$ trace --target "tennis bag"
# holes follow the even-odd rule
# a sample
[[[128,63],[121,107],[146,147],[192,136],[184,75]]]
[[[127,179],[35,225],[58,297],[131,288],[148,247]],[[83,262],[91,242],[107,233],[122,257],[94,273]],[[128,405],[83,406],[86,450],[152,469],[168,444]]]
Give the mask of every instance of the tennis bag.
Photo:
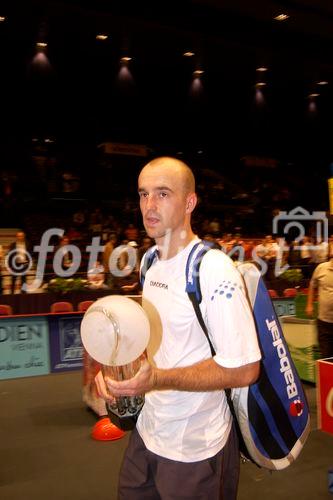
[[[257,266],[250,262],[235,263],[243,278],[253,313],[262,356],[260,374],[257,382],[249,386],[232,390],[228,400],[238,428],[241,453],[259,466],[272,470],[280,470],[286,468],[296,459],[304,445],[310,431],[310,420],[308,404],[298,375],[289,351],[271,299]],[[199,306],[202,299],[199,278],[199,270],[202,257],[212,248],[210,243],[202,241],[193,247],[188,258],[186,270],[186,290],[192,303],[199,322],[207,338],[213,355],[215,354]]]

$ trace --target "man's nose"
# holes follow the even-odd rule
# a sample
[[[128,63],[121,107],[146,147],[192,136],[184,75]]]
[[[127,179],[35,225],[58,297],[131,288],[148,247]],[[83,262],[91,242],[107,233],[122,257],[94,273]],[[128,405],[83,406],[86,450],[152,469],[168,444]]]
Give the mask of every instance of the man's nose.
[[[146,201],[146,208],[147,210],[156,208],[156,196],[155,198],[154,194],[151,194],[147,196]]]

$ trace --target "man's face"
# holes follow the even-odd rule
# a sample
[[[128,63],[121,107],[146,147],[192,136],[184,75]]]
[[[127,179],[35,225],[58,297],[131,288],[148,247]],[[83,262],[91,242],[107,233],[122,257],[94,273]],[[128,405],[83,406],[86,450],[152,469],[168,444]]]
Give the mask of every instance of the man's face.
[[[186,215],[187,196],[184,190],[182,173],[177,170],[162,166],[145,167],[142,171],[139,177],[139,184],[140,208],[142,213],[144,226],[149,237],[154,238],[157,242],[165,237],[170,232],[181,231],[184,226]]]

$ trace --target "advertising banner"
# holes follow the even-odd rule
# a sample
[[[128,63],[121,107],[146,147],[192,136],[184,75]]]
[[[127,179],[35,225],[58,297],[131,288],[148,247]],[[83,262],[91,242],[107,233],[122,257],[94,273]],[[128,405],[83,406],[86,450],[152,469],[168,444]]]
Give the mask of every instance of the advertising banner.
[[[322,430],[327,432],[333,435],[333,358],[328,358],[317,361],[317,397],[318,419],[318,427]]]
[[[295,315],[295,303],[294,299],[285,298],[282,298],[278,299],[274,299],[272,300],[275,311],[278,316],[288,316]]]
[[[283,332],[298,373],[302,380],[314,383],[316,382],[316,361],[320,356],[317,337],[316,319],[301,319],[294,316],[282,316],[280,319]]]
[[[0,379],[4,379],[42,375],[48,374],[50,370],[49,361],[49,339],[48,322],[46,317],[42,316],[38,317],[1,318],[0,323]]]
[[[49,316],[50,342],[51,368],[52,372],[81,369],[83,365],[83,347],[80,334],[80,327],[82,316],[77,314],[73,315],[59,315]]]

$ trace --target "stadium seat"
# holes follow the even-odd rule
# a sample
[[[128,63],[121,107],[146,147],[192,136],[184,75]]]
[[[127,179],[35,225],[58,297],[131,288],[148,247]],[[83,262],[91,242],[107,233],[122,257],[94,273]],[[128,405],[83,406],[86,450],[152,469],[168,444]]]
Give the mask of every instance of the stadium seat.
[[[6,304],[0,304],[0,316],[11,315],[13,314],[13,311],[11,306]]]
[[[85,312],[90,306],[94,301],[92,300],[85,300],[87,301],[83,301],[78,304],[78,311],[83,312]]]
[[[71,303],[67,301],[60,301],[52,304],[50,310],[51,313],[55,313],[72,312],[74,311],[74,307],[73,307],[72,303]]]
[[[268,289],[268,292],[271,298],[278,298],[278,294],[277,294],[276,290],[272,289]]]
[[[297,290],[294,288],[287,288],[283,290],[283,296],[286,297],[295,297],[297,294]]]

